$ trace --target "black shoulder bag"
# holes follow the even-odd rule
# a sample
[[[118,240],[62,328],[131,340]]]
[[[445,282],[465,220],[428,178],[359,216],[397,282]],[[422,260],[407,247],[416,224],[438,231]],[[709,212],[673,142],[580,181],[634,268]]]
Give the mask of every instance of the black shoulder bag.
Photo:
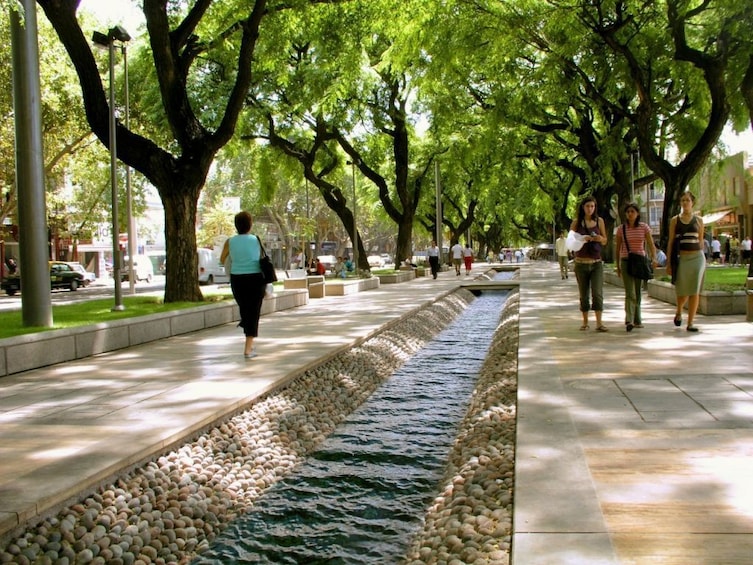
[[[631,253],[626,232],[626,225],[623,223],[623,236],[626,248],[628,252],[627,265],[627,272],[632,277],[641,280],[649,280],[653,278],[653,272],[652,267],[647,256],[636,253]]]
[[[257,235],[257,239],[259,242],[261,250],[261,255],[259,260],[261,269],[265,283],[269,284],[273,283],[277,281],[277,277],[275,269],[269,257],[266,253],[262,243],[259,237]]]

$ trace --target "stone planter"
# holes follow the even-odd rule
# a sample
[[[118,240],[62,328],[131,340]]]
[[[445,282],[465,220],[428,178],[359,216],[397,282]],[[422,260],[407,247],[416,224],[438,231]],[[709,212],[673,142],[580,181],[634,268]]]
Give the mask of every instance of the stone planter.
[[[731,315],[746,314],[747,308],[747,293],[743,290],[731,292],[727,291],[701,291],[698,313],[705,315]],[[647,282],[648,295],[652,298],[676,305],[676,297],[674,287],[671,283],[653,279]],[[624,289],[623,283],[614,270],[605,269],[604,274],[604,282]],[[665,276],[666,270],[662,268],[655,273],[659,276]]]
[[[328,280],[326,283],[326,296],[342,296],[368,290],[380,288],[380,279],[377,277],[370,278],[339,280]]]
[[[377,275],[381,284],[392,284],[410,281],[416,278],[416,275],[413,269],[408,270],[400,270],[393,273],[385,274],[381,274]]]
[[[698,312],[704,315],[733,315],[746,314],[746,310],[747,296],[744,290],[731,292],[727,291],[701,291]],[[657,280],[652,280],[648,282],[648,295],[653,298],[675,305],[676,305],[676,297],[674,287],[671,283]]]

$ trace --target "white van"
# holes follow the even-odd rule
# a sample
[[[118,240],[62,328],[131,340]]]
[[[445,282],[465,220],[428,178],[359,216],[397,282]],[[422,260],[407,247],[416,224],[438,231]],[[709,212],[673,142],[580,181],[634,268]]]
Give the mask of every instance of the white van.
[[[133,259],[134,278],[135,282],[144,281],[151,283],[153,279],[154,273],[153,263],[149,257],[145,255],[136,255]],[[123,268],[121,272],[121,278],[124,282],[129,279],[129,257],[124,257]]]
[[[219,249],[216,254],[214,250],[206,248],[197,248],[198,260],[198,279],[200,284],[206,284],[225,283],[229,282],[229,275],[225,271],[224,265],[219,260]]]

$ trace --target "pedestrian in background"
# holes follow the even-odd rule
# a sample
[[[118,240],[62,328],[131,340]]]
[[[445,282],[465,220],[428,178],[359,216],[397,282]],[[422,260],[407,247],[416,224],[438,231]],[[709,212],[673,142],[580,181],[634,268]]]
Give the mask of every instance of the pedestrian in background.
[[[745,265],[750,263],[752,247],[751,237],[746,236],[740,245],[741,251],[741,256],[742,264]]]
[[[721,253],[721,244],[717,236],[713,235],[711,243],[712,261],[716,263],[723,263]]]
[[[646,256],[650,256],[653,267],[656,268],[657,264],[655,247],[649,226],[641,221],[639,208],[636,203],[631,203],[626,206],[624,213],[626,220],[615,234],[615,245],[619,259],[616,266],[616,274],[622,278],[625,294],[625,323],[626,331],[630,332],[635,328],[643,328],[641,312],[642,280],[634,277],[628,271],[628,254],[635,254]]]
[[[252,225],[252,215],[246,211],[240,211],[234,218],[237,235],[230,237],[225,243],[219,260],[223,263],[230,257],[230,280],[232,293],[239,307],[240,317],[239,327],[243,328],[245,337],[244,352],[244,359],[251,359],[257,355],[254,346],[254,340],[258,335],[258,327],[261,309],[266,287],[260,264],[261,252],[261,243],[258,237],[250,233]]]
[[[582,314],[582,324],[579,330],[584,331],[589,329],[588,314],[591,307],[594,311],[596,320],[596,331],[605,332],[609,330],[602,324],[603,302],[603,275],[602,246],[607,243],[606,230],[604,222],[597,214],[595,197],[588,196],[583,199],[578,208],[578,213],[571,225],[571,230],[584,236],[585,243],[575,254],[575,264],[574,268],[579,290],[580,310]]]
[[[460,269],[462,262],[463,253],[463,249],[459,242],[457,242],[450,248],[450,255],[452,260],[452,264],[454,267],[456,272],[456,276],[460,276]]]
[[[566,243],[566,234],[562,231],[559,238],[555,242],[555,248],[557,255],[562,280],[569,278],[568,274],[569,254]]]
[[[435,240],[432,240],[431,245],[427,250],[427,254],[432,275],[433,279],[437,279],[437,277],[439,270],[439,255],[440,251]]]
[[[699,331],[694,325],[694,320],[700,300],[700,294],[706,263],[703,253],[704,229],[703,220],[692,212],[696,197],[690,192],[686,191],[680,197],[681,213],[673,217],[670,221],[669,230],[668,255],[670,259],[667,265],[667,273],[672,276],[672,281],[675,286],[676,300],[676,312],[673,322],[678,328],[682,323],[682,311],[687,301],[688,307],[687,331],[694,332]]]
[[[468,242],[466,244],[462,251],[462,253],[466,276],[469,276],[471,274],[473,259],[473,251]]]

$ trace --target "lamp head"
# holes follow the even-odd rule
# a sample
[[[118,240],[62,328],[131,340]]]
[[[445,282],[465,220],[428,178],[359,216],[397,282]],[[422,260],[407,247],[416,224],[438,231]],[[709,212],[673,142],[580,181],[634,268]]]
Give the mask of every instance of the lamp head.
[[[116,40],[123,42],[127,42],[131,40],[131,37],[127,31],[120,25],[116,25],[109,30],[109,37]]]
[[[94,31],[92,36],[92,40],[95,44],[100,46],[107,47],[110,45],[110,38],[106,35],[100,32]]]

